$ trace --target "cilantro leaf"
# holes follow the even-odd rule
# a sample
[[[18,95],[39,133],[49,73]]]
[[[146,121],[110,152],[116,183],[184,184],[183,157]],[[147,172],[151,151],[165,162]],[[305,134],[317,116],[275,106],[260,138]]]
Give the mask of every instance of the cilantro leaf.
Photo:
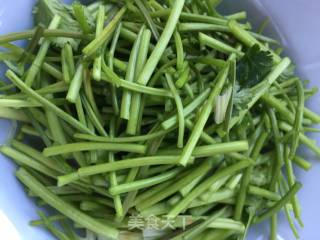
[[[272,55],[267,51],[261,51],[259,46],[256,44],[249,48],[248,50],[242,58],[237,65],[237,80],[242,87],[251,87],[257,84],[262,81],[265,76],[269,73],[273,65]]]
[[[54,15],[57,14],[62,18],[59,28],[64,30],[78,32],[82,31],[79,24],[76,20],[74,16],[72,8],[68,4],[63,4],[61,0],[39,0],[37,4],[34,9],[35,19],[36,23],[41,25],[48,26],[50,23]],[[80,41],[76,39],[58,37],[60,38],[53,38],[52,43],[56,46],[62,48],[66,43],[70,43],[74,50],[78,48]],[[94,25],[94,21],[88,12],[85,12],[86,17],[89,25],[92,26]]]
[[[241,90],[239,83],[237,82],[235,83],[234,96],[233,103],[234,105],[232,115],[232,117],[238,116],[239,112],[244,109],[246,109],[248,104],[251,100],[253,96],[249,88],[242,88]]]

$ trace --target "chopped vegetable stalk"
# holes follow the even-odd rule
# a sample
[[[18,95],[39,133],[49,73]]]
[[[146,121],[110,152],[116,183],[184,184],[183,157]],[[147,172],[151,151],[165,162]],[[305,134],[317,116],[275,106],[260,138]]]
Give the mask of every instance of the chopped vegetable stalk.
[[[96,33],[96,39],[102,33],[104,25],[105,13],[105,8],[102,4],[101,6],[100,4],[97,16]],[[101,53],[96,59],[95,57],[93,68],[93,78],[98,81],[101,79],[101,73],[102,57],[103,57]]]
[[[83,53],[87,56],[90,56],[96,52],[104,43],[106,39],[110,37],[110,36],[113,32],[115,30],[116,26],[126,11],[126,7],[122,7],[115,16],[110,22],[103,30],[99,36],[91,42],[83,49]]]
[[[105,224],[100,223],[100,222],[95,220],[87,215],[78,210],[70,204],[64,201],[59,197],[55,195],[51,192],[43,185],[31,175],[24,169],[20,168],[16,174],[19,180],[45,201],[54,208],[73,220],[93,231],[104,236],[109,237],[112,239],[117,239],[119,232],[118,230]]]
[[[247,12],[242,11],[224,15],[217,10],[221,0],[190,1],[170,0],[94,1],[85,5],[78,2],[69,5],[60,0],[38,0],[35,9],[35,29],[0,36],[0,61],[8,68],[5,75],[9,81],[0,82],[0,117],[14,121],[8,138],[0,148],[0,152],[11,159],[20,167],[16,174],[26,189],[27,194],[48,212],[57,211],[51,217],[39,212],[40,220],[30,221],[33,226],[44,226],[55,238],[75,240],[83,238],[78,230],[83,231],[86,239],[142,239],[146,228],[164,229],[157,238],[165,239],[244,240],[253,224],[267,220],[270,225],[270,240],[277,239],[278,213],[283,209],[295,237],[299,238],[293,217],[303,226],[297,193],[301,186],[294,170],[294,164],[306,171],[312,167],[307,157],[296,153],[302,143],[320,157],[320,149],[312,138],[320,131],[314,124],[320,123],[320,115],[306,107],[306,100],[316,93],[316,88],[307,88],[308,83],[295,75],[294,66],[289,58],[280,56],[282,49],[278,41],[262,34],[266,21],[257,32],[247,20]],[[30,41],[25,48],[10,43],[19,40]]]
[[[143,69],[138,78],[138,83],[145,85],[149,82],[150,78],[156,67],[161,57],[161,56],[164,52],[171,37],[172,36],[180,15],[185,1],[183,0],[175,0],[173,5],[172,6],[170,14],[164,29],[155,47],[147,61]]]
[[[80,89],[81,87],[84,76],[84,67],[83,63],[80,63],[78,66],[74,76],[72,80],[71,81],[70,87],[67,94],[66,99],[70,102],[75,103],[77,98],[78,98]]]
[[[192,154],[192,152],[199,139],[204,127],[215,104],[216,97],[218,96],[226,80],[229,69],[229,65],[228,65],[223,69],[221,70],[215,81],[215,85],[210,94],[204,106],[202,107],[200,115],[196,123],[185,147],[184,147],[180,157],[180,164],[184,166],[187,165],[188,161]]]
[[[140,30],[136,40],[133,45],[129,59],[125,80],[128,82],[133,82],[135,75],[136,66],[139,49],[143,31],[144,31],[144,25]],[[122,98],[120,114],[120,117],[127,120],[129,119],[130,113],[131,101],[132,95],[130,91],[126,90],[123,93]]]
[[[33,82],[34,82],[35,78],[39,71],[49,48],[50,44],[50,40],[47,39],[42,42],[42,43],[39,51],[36,57],[27,73],[25,80],[26,85],[28,86],[32,86]],[[56,15],[52,20],[49,26],[49,29],[54,29],[58,28],[61,18],[61,17]]]

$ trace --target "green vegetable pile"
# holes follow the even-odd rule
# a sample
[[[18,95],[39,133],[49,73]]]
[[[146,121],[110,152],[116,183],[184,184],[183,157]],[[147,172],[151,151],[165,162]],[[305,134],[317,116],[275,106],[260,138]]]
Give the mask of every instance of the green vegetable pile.
[[[0,46],[7,50],[0,52],[0,60],[9,67],[5,75],[11,83],[1,82],[0,116],[21,122],[16,135],[1,147],[1,152],[15,161],[19,167],[15,175],[24,184],[29,195],[36,198],[38,205],[48,207],[51,211],[39,213],[40,220],[31,221],[31,225],[45,227],[58,239],[106,239],[143,239],[142,230],[151,229],[159,235],[153,239],[245,239],[249,227],[265,220],[270,221],[270,240],[276,240],[277,218],[280,209],[284,211],[294,234],[298,238],[295,221],[302,225],[299,202],[296,194],[301,187],[294,174],[294,166],[308,170],[312,165],[297,154],[297,148],[303,143],[320,157],[320,148],[304,133],[320,131],[311,125],[320,122],[320,116],[305,107],[305,101],[315,93],[317,89],[306,89],[306,83],[294,75],[294,66],[288,58],[282,56],[278,41],[262,35],[264,25],[254,33],[243,11],[225,17],[215,10],[220,0],[197,1],[193,0],[141,0],[97,1],[86,6],[76,2],[66,6],[58,0],[40,0],[35,8],[36,27],[32,30],[0,36]],[[27,38],[28,45],[23,49],[10,42]]]

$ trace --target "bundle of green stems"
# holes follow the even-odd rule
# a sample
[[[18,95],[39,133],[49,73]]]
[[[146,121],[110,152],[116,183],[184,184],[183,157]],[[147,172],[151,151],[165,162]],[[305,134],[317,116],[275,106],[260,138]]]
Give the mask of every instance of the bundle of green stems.
[[[20,122],[17,132],[0,149],[3,154],[9,157],[19,166],[16,176],[26,188],[28,194],[36,199],[38,205],[51,209],[50,214],[39,210],[39,220],[30,221],[32,225],[45,227],[58,239],[84,239],[78,229],[85,229],[86,238],[103,237],[110,239],[143,239],[143,230],[150,228],[158,232],[156,239],[227,239],[245,239],[249,227],[266,220],[270,222],[270,240],[275,240],[277,235],[277,222],[279,211],[284,210],[295,237],[299,237],[294,222],[303,226],[297,194],[301,186],[294,173],[296,167],[308,171],[312,165],[296,152],[302,143],[320,157],[320,148],[305,133],[320,131],[311,125],[320,123],[320,117],[305,106],[305,101],[317,91],[306,87],[307,83],[296,76],[290,59],[281,55],[281,46],[277,41],[262,34],[266,23],[254,32],[246,18],[246,11],[225,16],[217,11],[220,0],[195,1],[169,0],[97,1],[85,6],[77,2],[67,6],[58,0],[39,0],[35,10],[36,25],[34,29],[23,32],[0,35],[0,61],[9,66],[5,74],[9,82],[1,82],[0,117]],[[12,44],[18,40],[28,40],[25,48]]]

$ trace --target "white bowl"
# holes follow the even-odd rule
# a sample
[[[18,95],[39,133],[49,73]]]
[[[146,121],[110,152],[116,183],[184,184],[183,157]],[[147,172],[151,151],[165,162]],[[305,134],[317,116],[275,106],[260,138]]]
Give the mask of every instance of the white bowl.
[[[222,7],[226,13],[247,9],[250,21],[258,25],[267,15],[271,21],[271,27],[267,28],[267,33],[281,40],[286,52],[297,65],[297,70],[300,76],[310,80],[310,85],[320,87],[320,14],[320,2],[316,0],[310,0],[306,1],[300,0],[225,0]],[[29,220],[38,218],[36,212],[37,208],[33,200],[26,196],[22,186],[15,178],[15,165],[7,158],[0,156],[0,238],[6,240],[49,240],[53,239],[51,235],[40,228],[35,228],[28,225]],[[320,164],[310,152],[304,151],[303,153],[306,159],[313,163],[313,168],[307,173],[297,169],[296,174],[304,186],[298,195],[302,206],[302,219],[305,224],[305,228],[298,228],[301,239],[306,240],[313,240],[320,239],[319,223],[320,209],[319,205],[320,193],[319,187],[320,177]],[[0,35],[14,31],[21,31],[32,27],[32,7],[36,0],[0,0]],[[248,236],[249,240],[268,239],[268,224],[264,223],[254,228]],[[280,213],[279,232],[279,239],[290,240],[294,238],[284,217]],[[0,119],[0,143],[5,142],[10,134],[13,124],[8,121]],[[318,93],[308,104],[315,112],[320,113],[320,94]],[[319,143],[320,137],[312,136]],[[5,67],[1,66],[0,70],[3,73]]]

